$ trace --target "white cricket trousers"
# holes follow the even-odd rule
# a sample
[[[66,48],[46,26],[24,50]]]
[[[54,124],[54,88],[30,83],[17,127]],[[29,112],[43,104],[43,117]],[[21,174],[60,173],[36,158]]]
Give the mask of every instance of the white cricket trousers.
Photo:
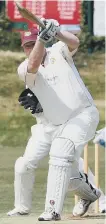
[[[49,166],[52,166],[49,171],[48,179],[49,183],[49,187],[47,184],[48,191],[47,189],[46,203],[45,207],[48,207],[48,203],[50,192],[51,192],[50,187],[50,175],[52,176],[51,179],[53,179],[55,184],[55,173],[53,177],[51,174],[52,169],[54,173],[54,166],[56,165],[55,172],[59,172],[58,171],[57,166],[66,167],[66,169],[64,169],[64,173],[70,170],[70,174],[71,178],[79,176],[79,167],[78,162],[81,154],[86,143],[94,137],[95,133],[99,120],[99,114],[97,109],[94,105],[90,107],[86,108],[78,115],[64,124],[63,125],[55,126],[49,123],[47,124],[39,124],[32,126],[31,131],[31,136],[28,142],[24,155],[16,160],[15,167],[15,179],[14,183],[15,193],[15,207],[19,209],[20,212],[29,212],[31,208],[32,198],[32,194],[33,186],[35,178],[35,169],[37,168],[39,161],[49,154],[50,156]],[[62,192],[58,189],[58,192],[60,192],[63,194],[63,200],[57,204],[57,212],[61,212],[67,187],[64,186],[64,192]],[[65,138],[71,144],[64,144],[64,147],[61,148],[62,142]],[[67,145],[72,145],[72,149],[70,148],[67,149]],[[68,162],[70,161],[72,162],[69,168]],[[67,179],[70,176],[66,173]],[[64,159],[64,165],[61,164]],[[55,193],[53,191],[53,198]],[[65,180],[60,180],[63,181],[65,184]],[[58,150],[58,145],[60,147]],[[61,195],[58,197],[62,197]],[[61,202],[61,206],[59,205]],[[56,144],[57,141],[57,146]],[[52,185],[52,180],[51,183]],[[61,187],[61,182],[60,185]],[[53,189],[53,184],[52,187]],[[57,200],[59,199],[54,199]]]

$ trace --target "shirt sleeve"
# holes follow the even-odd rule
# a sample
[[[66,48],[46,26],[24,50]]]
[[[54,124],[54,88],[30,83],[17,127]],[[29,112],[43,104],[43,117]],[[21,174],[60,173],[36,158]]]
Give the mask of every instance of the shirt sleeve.
[[[18,70],[18,75],[21,80],[25,82],[26,86],[31,87],[33,87],[35,85],[36,75],[40,74],[39,73],[39,71],[36,73],[28,73],[27,71],[28,63],[28,59],[27,59],[19,65]]]
[[[26,60],[22,62],[19,66],[17,70],[19,78],[23,81],[25,82],[26,77],[25,79],[27,72],[27,70],[28,60]]]
[[[70,52],[68,46],[64,43],[60,41],[59,40],[56,44],[55,43],[53,47],[58,51],[60,51],[60,52],[66,60],[66,58],[71,58],[72,58],[72,57],[77,51],[77,49],[74,49],[74,50]]]

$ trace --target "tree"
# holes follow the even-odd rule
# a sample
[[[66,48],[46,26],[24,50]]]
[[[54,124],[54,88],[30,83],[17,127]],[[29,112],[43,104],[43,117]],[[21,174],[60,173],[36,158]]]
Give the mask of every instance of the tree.
[[[0,1],[0,14],[2,10],[4,7],[5,9],[5,1]]]
[[[9,50],[20,49],[20,40],[19,33],[15,32],[12,32],[12,23],[5,15],[5,1],[1,1],[0,4],[0,49],[4,49],[4,50],[8,48]]]

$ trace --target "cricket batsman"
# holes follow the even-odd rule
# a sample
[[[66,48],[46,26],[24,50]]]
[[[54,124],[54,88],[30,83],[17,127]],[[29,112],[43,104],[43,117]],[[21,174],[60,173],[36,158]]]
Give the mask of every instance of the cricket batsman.
[[[14,183],[15,197],[15,208],[7,214],[10,216],[27,214],[31,211],[32,195],[34,180],[36,183],[35,170],[38,167],[39,161],[49,154],[49,168],[47,182],[47,188],[44,212],[39,216],[38,220],[41,221],[60,220],[64,201],[69,184],[70,183],[71,191],[80,196],[82,202],[81,206],[76,208],[75,215],[81,216],[85,214],[88,209],[90,204],[98,199],[101,195],[100,190],[93,187],[89,182],[88,177],[79,172],[79,159],[84,147],[89,140],[93,139],[99,120],[99,113],[90,94],[84,84],[74,64],[72,57],[78,49],[79,44],[79,40],[76,36],[69,32],[60,30],[58,22],[51,19],[47,20],[43,20],[46,28],[40,28],[38,33],[37,29],[33,29],[28,32],[24,32],[21,38],[24,51],[27,57],[18,67],[18,74],[20,79],[23,80],[29,91],[27,94],[28,99],[31,98],[30,90],[35,97],[35,111],[40,112],[40,104],[43,110],[43,111],[39,122],[31,128],[31,136],[26,147],[24,155],[16,160],[15,167],[15,179]],[[53,44],[51,48],[46,49],[46,45],[55,39],[58,34],[59,40],[57,43]],[[23,103],[22,97],[19,102]],[[33,111],[33,106],[29,108]],[[40,115],[40,113],[38,113],[38,120]]]

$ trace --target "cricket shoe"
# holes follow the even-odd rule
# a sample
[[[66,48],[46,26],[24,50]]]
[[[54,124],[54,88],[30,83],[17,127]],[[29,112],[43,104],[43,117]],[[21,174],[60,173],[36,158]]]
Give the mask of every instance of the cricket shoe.
[[[73,212],[73,216],[82,216],[88,211],[90,204],[94,202],[93,200],[93,202],[88,200],[82,199],[80,199],[78,203],[74,206]],[[98,198],[94,200],[96,201],[101,195],[101,193],[99,189],[95,189],[97,197]]]
[[[106,213],[106,196],[101,196],[99,199],[99,212],[102,213]],[[95,203],[92,203],[89,207],[88,212],[90,213],[94,213],[95,211]]]
[[[106,196],[105,196],[101,199],[103,200],[99,200],[99,209],[100,213],[106,213]]]
[[[106,213],[106,208],[105,208],[100,211],[102,213]]]
[[[17,216],[24,215],[28,215],[28,213],[21,211],[17,208],[14,208],[14,209],[8,212],[7,215],[10,216]]]
[[[49,212],[49,210],[44,212],[39,216],[38,221],[49,221],[56,220],[54,221],[58,220],[62,220],[61,219],[60,215],[52,211],[52,210],[51,208]]]

